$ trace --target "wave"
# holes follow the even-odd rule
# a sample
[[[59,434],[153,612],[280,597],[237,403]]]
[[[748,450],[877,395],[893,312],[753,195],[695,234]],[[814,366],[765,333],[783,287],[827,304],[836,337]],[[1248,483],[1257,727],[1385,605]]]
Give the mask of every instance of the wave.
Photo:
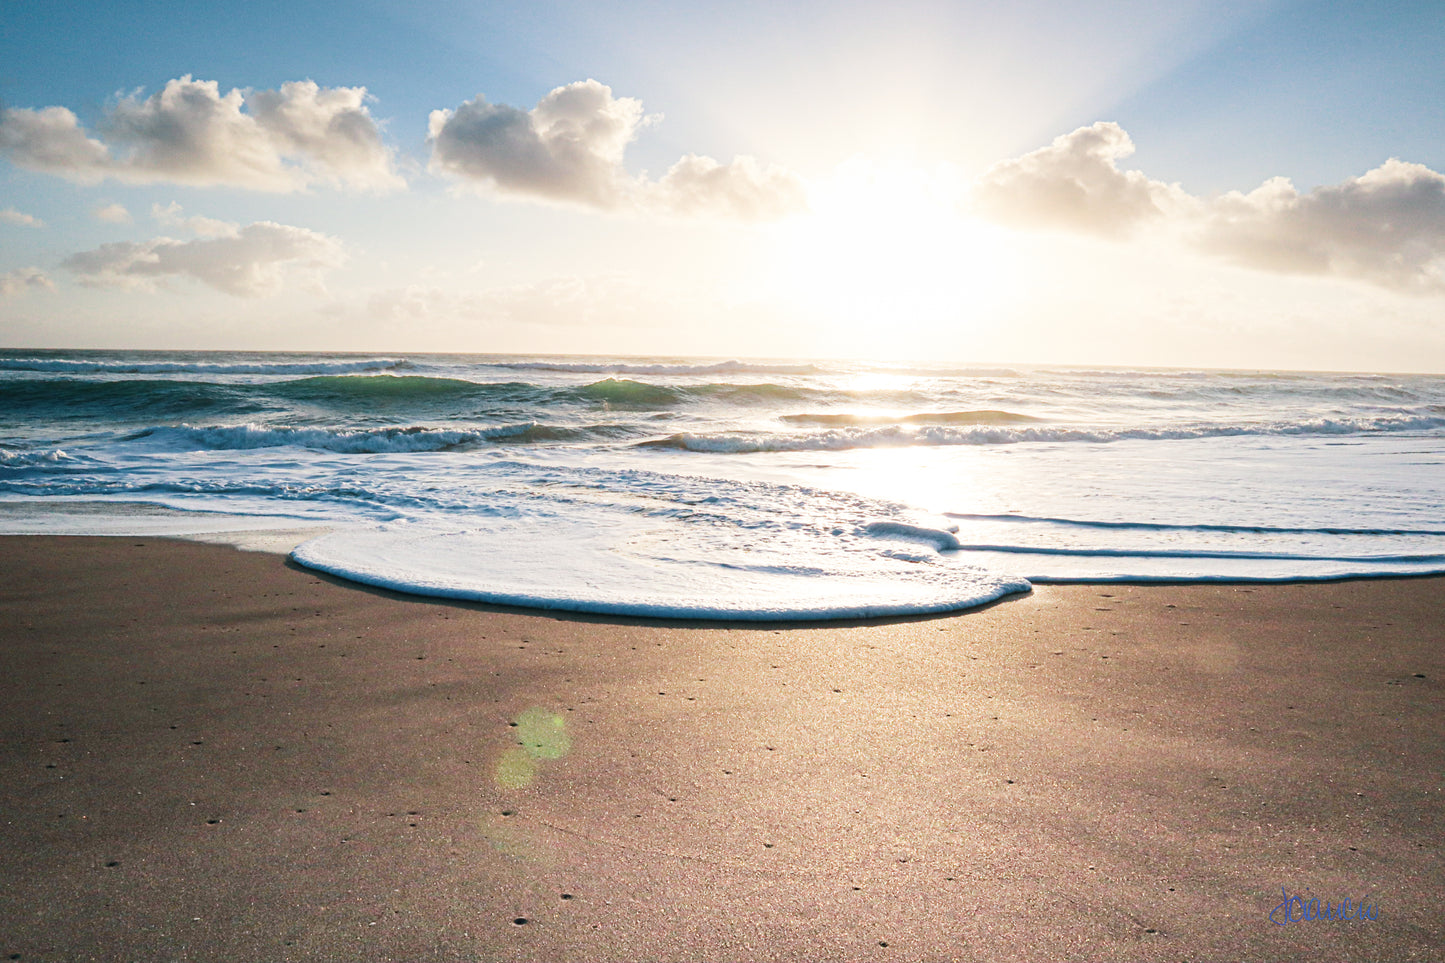
[[[969,521],[1027,523],[1120,530],[1163,531],[1185,531],[1254,534],[1393,536],[1445,536],[1445,529],[1399,529],[1320,527],[1285,527],[1256,525],[1184,524],[1129,521],[1102,521],[1052,517],[1005,514],[1001,515],[944,512],[945,517]]]
[[[781,401],[817,400],[825,402],[847,396],[831,390],[804,386],[783,385],[767,382],[754,383],[711,383],[678,389],[687,395],[710,399],[719,399],[738,404],[775,403]]]
[[[335,375],[304,378],[255,387],[269,395],[290,401],[327,405],[346,411],[357,405],[399,407],[409,404],[428,405],[469,402],[490,405],[528,406],[560,400],[554,390],[533,384],[518,382],[490,383],[451,378],[414,375],[375,374],[371,375]]]
[[[329,407],[348,414],[381,406],[399,407],[471,400],[525,406],[554,399],[549,390],[526,384],[485,384],[455,379],[389,374],[355,375],[332,374],[261,384],[226,384],[194,380],[144,379],[95,381],[70,378],[31,379],[0,381],[0,409],[68,418],[97,415],[112,417],[130,415],[194,417],[225,413],[241,415],[265,411],[285,411],[298,402]]]
[[[947,412],[926,412],[902,415],[838,413],[804,413],[779,416],[779,420],[791,424],[824,425],[836,425],[852,427],[898,424],[953,425],[992,425],[1037,422],[1044,420],[1033,416],[1001,410],[972,410]]]
[[[636,443],[641,447],[658,447],[719,454],[764,452],[819,451],[891,447],[1018,444],[1032,442],[1055,443],[1106,443],[1141,440],[1159,441],[1244,436],[1313,435],[1327,436],[1412,431],[1431,431],[1445,428],[1445,416],[1385,416],[1374,418],[1320,419],[1295,423],[1240,425],[1195,425],[1161,428],[1050,428],[980,426],[964,427],[930,426],[915,428],[895,424],[881,427],[849,427],[810,433],[784,434],[748,432],[680,433]]]
[[[693,401],[723,401],[734,404],[755,405],[810,398],[830,401],[836,393],[807,387],[796,387],[765,382],[750,384],[711,383],[687,386],[664,385],[625,379],[610,378],[579,387],[551,389],[553,396],[561,400],[576,400],[637,409],[669,407]]]
[[[754,406],[793,400],[835,401],[831,393],[767,383],[747,384],[714,383],[682,387],[611,378],[580,386],[557,387],[521,382],[484,382],[409,374],[375,374],[328,374],[258,384],[166,379],[88,380],[69,377],[0,380],[0,412],[68,419],[79,417],[169,417],[184,419],[285,411],[298,404],[329,408],[345,416],[382,407],[397,412],[412,406],[429,417],[449,418],[461,412],[470,417],[527,417],[527,411],[558,404],[631,410],[665,409],[688,403],[724,403]]]
[[[948,551],[956,551],[964,547],[959,541],[954,531],[950,531],[895,521],[880,521],[867,524],[863,529],[864,534],[873,537],[923,543],[932,547],[939,552]]]
[[[457,379],[409,375],[380,374],[376,375],[327,375],[303,378],[266,386],[270,393],[296,398],[341,397],[349,399],[422,398],[466,394],[493,386]]]
[[[959,550],[971,552],[987,552],[1026,555],[1057,556],[1088,558],[1120,558],[1204,560],[1254,560],[1359,563],[1365,565],[1405,563],[1440,565],[1445,562],[1445,554],[1433,553],[1415,554],[1349,555],[1334,555],[1282,552],[1261,552],[1194,549],[1184,550],[1136,548],[1076,548],[1003,544],[976,544],[960,543]]]
[[[739,404],[765,403],[816,396],[832,397],[815,389],[791,387],[769,383],[747,384],[714,383],[688,386],[664,385],[629,379],[609,378],[579,386],[555,387],[523,382],[477,382],[459,379],[413,375],[378,374],[312,377],[262,386],[267,394],[308,402],[382,403],[430,402],[471,400],[519,405],[565,403],[606,406],[627,409],[667,408],[693,401],[722,400]]]
[[[214,412],[244,413],[262,410],[263,406],[248,396],[246,385],[220,385],[207,382],[156,380],[89,381],[73,379],[26,379],[0,382],[0,408],[10,412],[45,413],[63,418],[97,414],[112,416],[126,412],[147,414],[153,416]]]
[[[34,467],[50,467],[74,460],[62,449],[52,449],[35,451],[14,451],[0,450],[0,469],[22,469]]]
[[[95,361],[68,359],[26,358],[0,358],[0,370],[71,373],[122,374],[184,373],[277,375],[300,374],[338,374],[350,372],[395,370],[413,367],[406,359],[375,359],[323,362],[257,362],[137,361]]]
[[[383,427],[351,430],[307,427],[246,425],[197,427],[188,425],[152,427],[128,436],[127,441],[147,440],[182,449],[242,450],[291,446],[345,453],[408,453],[453,450],[479,445],[504,443],[521,444],[554,441],[580,441],[618,436],[631,430],[621,425],[600,425],[574,428],[530,422],[475,429],[457,429],[416,426]]]
[[[791,387],[769,383],[745,384],[713,383],[688,386],[663,385],[630,379],[609,378],[579,386],[555,387],[523,382],[477,382],[459,379],[413,375],[382,374],[314,377],[263,386],[266,393],[304,401],[384,402],[435,401],[472,399],[515,404],[583,403],[634,409],[667,408],[693,400],[724,400],[735,403],[769,402],[813,396],[831,397],[815,389]]]
[[[769,364],[728,361],[709,364],[678,364],[581,363],[529,361],[525,362],[491,362],[488,367],[516,370],[530,370],[567,373],[630,374],[641,375],[726,375],[741,374],[808,375],[822,373],[824,369],[812,364]]]
[[[570,390],[569,394],[584,400],[631,408],[667,407],[679,403],[685,396],[679,389],[624,379],[609,379]]]
[[[871,553],[830,553],[839,566],[776,547],[756,553],[745,564],[724,556],[638,553],[635,544],[620,552],[613,539],[618,529],[603,516],[560,523],[546,520],[477,519],[465,531],[415,523],[334,531],[296,546],[290,556],[298,564],[364,584],[412,594],[545,609],[648,617],[768,621],[855,618],[927,614],[972,608],[1031,588],[1023,579],[960,565],[920,565]]]

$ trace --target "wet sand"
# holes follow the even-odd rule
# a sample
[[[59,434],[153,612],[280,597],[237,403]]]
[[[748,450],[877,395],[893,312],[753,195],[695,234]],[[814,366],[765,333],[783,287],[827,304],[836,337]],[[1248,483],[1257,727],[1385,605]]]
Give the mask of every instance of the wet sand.
[[[1424,960],[1445,958],[1445,578],[1281,585],[1049,586],[980,611],[918,620],[798,626],[707,625],[573,617],[427,601],[358,588],[289,566],[281,557],[157,538],[0,538],[0,820],[0,959],[41,960]],[[1376,919],[1271,923],[1282,893],[1366,901]]]

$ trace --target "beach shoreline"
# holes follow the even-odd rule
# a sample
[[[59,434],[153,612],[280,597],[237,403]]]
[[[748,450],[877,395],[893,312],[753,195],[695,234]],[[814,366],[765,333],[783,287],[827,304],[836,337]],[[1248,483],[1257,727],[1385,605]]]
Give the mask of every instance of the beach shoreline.
[[[961,614],[839,623],[690,623],[525,611],[415,597],[343,583],[268,554],[152,537],[0,536],[5,838],[0,853],[0,954],[20,959],[1086,959],[1435,958],[1445,951],[1441,838],[1445,833],[1445,577],[1274,584],[1052,584]],[[1374,920],[1271,922],[1282,893],[1376,906]]]

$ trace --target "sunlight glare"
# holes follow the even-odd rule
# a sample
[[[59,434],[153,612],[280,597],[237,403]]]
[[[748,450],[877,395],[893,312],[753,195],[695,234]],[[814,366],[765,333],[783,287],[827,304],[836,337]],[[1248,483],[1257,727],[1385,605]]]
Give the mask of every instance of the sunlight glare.
[[[833,177],[816,185],[810,193],[810,211],[775,228],[774,286],[779,297],[804,316],[817,320],[841,348],[864,349],[886,347],[901,339],[925,346],[929,334],[953,332],[960,324],[982,329],[993,321],[1014,275],[1007,232],[971,218],[962,212],[962,179],[947,168],[932,172],[900,165],[885,166],[862,160],[843,165]]]

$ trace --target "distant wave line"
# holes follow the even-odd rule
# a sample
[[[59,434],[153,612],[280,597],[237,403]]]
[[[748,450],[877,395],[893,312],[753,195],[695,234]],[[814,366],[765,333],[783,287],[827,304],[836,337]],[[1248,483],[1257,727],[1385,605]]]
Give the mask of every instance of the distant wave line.
[[[921,412],[905,414],[827,413],[780,414],[779,420],[791,424],[839,425],[850,427],[881,426],[899,424],[952,425],[991,425],[1036,422],[1046,420],[1034,416],[996,409],[981,409],[977,410]]]
[[[1445,564],[1445,554],[1407,554],[1352,556],[1320,555],[1299,553],[1239,552],[1191,550],[1111,549],[1102,548],[1084,549],[1016,545],[982,544],[960,543],[958,552],[989,552],[1010,554],[1110,558],[1155,558],[1300,561],[1381,564],[1393,562],[1434,563]]]
[[[990,445],[1029,443],[1112,443],[1124,441],[1159,441],[1251,436],[1345,435],[1445,429],[1445,417],[1419,416],[1392,416],[1383,418],[1329,419],[1295,423],[1243,425],[1199,425],[1163,428],[1009,428],[978,426],[966,428],[932,426],[910,430],[898,425],[884,427],[835,429],[809,434],[777,434],[734,432],[707,434],[679,433],[636,443],[641,447],[659,447],[717,454],[798,451],[823,451],[869,448],[921,446]]]
[[[315,374],[391,370],[411,367],[412,363],[404,359],[375,359],[344,362],[288,362],[244,363],[90,361],[36,358],[0,358],[0,370],[48,372],[129,374],[167,373],[262,374]]]
[[[661,364],[537,362],[496,362],[484,363],[488,367],[515,370],[533,370],[564,373],[572,372],[579,373],[668,375],[763,374],[806,375],[823,373],[824,369],[812,364],[773,364],[730,361],[707,364]]]
[[[1371,529],[1258,526],[1211,524],[1180,524],[1124,521],[1102,521],[1018,515],[996,515],[944,512],[945,517],[971,521],[995,521],[1049,524],[1112,529],[1133,529],[1159,531],[1207,531],[1249,534],[1314,534],[1380,536],[1445,536],[1445,529]]]

